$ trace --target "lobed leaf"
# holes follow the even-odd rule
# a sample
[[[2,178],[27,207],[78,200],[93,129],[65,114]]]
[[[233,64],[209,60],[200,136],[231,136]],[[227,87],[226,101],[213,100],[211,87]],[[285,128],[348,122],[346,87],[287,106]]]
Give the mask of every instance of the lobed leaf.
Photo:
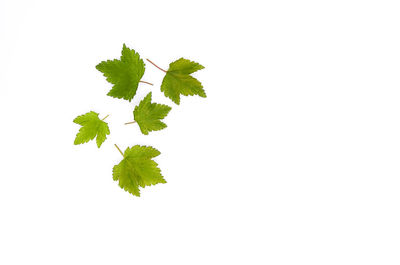
[[[181,58],[169,64],[169,68],[162,82],[161,89],[165,96],[171,99],[175,103],[179,105],[180,103],[180,95],[189,96],[197,95],[205,98],[206,94],[201,83],[195,78],[189,75],[195,72],[204,68],[203,66],[198,63],[182,58]]]
[[[152,147],[136,145],[126,149],[124,153],[124,157],[121,162],[113,167],[113,180],[118,181],[121,188],[135,196],[140,196],[140,192],[139,187],[145,188],[144,187],[161,183],[166,183],[156,162],[151,159],[161,154],[158,150]]]
[[[116,98],[120,98],[125,99],[131,101],[136,94],[139,82],[144,74],[145,70],[145,65],[143,61],[135,50],[129,49],[124,43],[123,46],[120,59],[118,59],[103,61],[96,66],[96,69],[103,73],[107,81],[114,85],[107,95]]]
[[[162,130],[168,126],[160,120],[164,119],[171,109],[171,107],[166,105],[155,103],[151,103],[152,94],[150,91],[147,96],[140,102],[138,106],[136,106],[133,113],[134,115],[134,119],[138,124],[142,133],[146,135],[151,131]]]
[[[72,121],[77,124],[82,126],[76,136],[74,143],[76,145],[86,143],[96,138],[96,142],[98,147],[99,148],[106,139],[107,135],[109,135],[110,131],[107,123],[99,119],[98,113],[91,111],[87,113],[79,116]]]

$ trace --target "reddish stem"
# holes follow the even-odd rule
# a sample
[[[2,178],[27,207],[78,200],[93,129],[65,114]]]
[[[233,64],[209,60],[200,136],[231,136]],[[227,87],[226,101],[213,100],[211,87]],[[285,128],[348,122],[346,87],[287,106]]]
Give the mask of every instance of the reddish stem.
[[[147,59],[146,60],[152,64],[160,70],[166,73],[167,73],[167,71],[161,68],[151,61],[152,60]]]
[[[139,82],[151,85],[153,86],[153,84],[149,82],[145,81],[139,81]]]

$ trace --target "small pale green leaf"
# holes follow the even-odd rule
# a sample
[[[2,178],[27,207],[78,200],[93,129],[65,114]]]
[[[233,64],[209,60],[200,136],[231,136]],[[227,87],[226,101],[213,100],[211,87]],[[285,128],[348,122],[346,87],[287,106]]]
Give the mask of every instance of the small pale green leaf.
[[[96,138],[96,142],[98,147],[99,148],[106,139],[106,136],[110,134],[110,131],[107,123],[99,119],[98,113],[92,111],[82,115],[76,117],[73,122],[82,126],[76,136],[74,143],[76,145],[86,143]]]
[[[161,89],[165,96],[171,99],[175,103],[179,105],[180,103],[180,95],[189,96],[197,95],[205,98],[206,94],[201,83],[195,78],[190,75],[195,72],[204,68],[203,66],[198,63],[182,58],[170,63],[169,68],[162,82]]]
[[[146,186],[155,185],[161,183],[166,183],[166,182],[162,175],[157,163],[151,159],[161,154],[158,150],[152,147],[136,145],[126,149],[124,153],[124,157],[121,162],[113,167],[113,179],[119,182],[119,186],[133,195],[140,197],[140,192],[139,187],[143,188]]]
[[[107,95],[116,98],[122,98],[131,101],[136,94],[139,82],[143,75],[145,71],[145,65],[143,61],[135,50],[130,49],[123,43],[122,54],[120,60],[116,59],[112,60],[103,61],[96,66],[96,69],[103,73],[107,81],[114,85]]]
[[[150,91],[147,96],[140,102],[138,106],[136,106],[133,113],[134,115],[134,119],[138,124],[142,133],[146,135],[151,131],[162,130],[168,126],[160,120],[164,119],[171,109],[171,107],[166,105],[155,103],[151,103],[152,94]]]

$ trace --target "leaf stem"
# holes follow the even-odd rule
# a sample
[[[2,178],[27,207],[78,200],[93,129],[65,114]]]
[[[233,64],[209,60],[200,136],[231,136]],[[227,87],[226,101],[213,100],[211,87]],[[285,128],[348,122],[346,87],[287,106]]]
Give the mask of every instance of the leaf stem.
[[[146,60],[152,64],[160,70],[166,73],[167,73],[167,71],[161,68],[151,61],[152,60],[147,59]]]
[[[131,121],[133,122],[129,122],[125,123],[125,125],[132,124],[136,123],[136,121]]]
[[[149,82],[145,81],[140,81],[138,82],[144,83],[150,85],[154,86],[153,85],[153,84]]]
[[[124,158],[124,154],[123,153],[120,149],[116,144],[114,144],[115,146],[121,154]]]
[[[108,115],[106,116],[101,120],[103,121],[108,117],[110,116]]]

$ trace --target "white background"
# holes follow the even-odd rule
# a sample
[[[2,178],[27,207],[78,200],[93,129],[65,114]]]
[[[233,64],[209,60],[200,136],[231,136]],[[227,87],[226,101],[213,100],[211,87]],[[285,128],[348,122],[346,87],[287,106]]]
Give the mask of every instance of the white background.
[[[172,264],[400,264],[400,103],[400,7],[398,1],[216,1],[30,1],[0,0],[0,264],[136,264],[145,265]],[[158,90],[164,74],[148,63],[143,80],[155,83],[153,87],[141,84],[136,97],[131,103],[106,96],[111,86],[94,67],[100,61],[119,57],[123,43],[166,69],[171,61],[184,57],[201,63],[206,68],[194,75],[203,83],[208,98],[184,97],[178,107]],[[152,145],[163,153],[156,158],[168,183],[146,188],[139,199],[125,192],[112,179],[112,167],[122,159],[114,144],[124,148],[137,144]],[[174,107],[166,119],[167,129],[143,136],[136,125],[124,126],[124,122],[132,121],[132,109],[149,91],[153,91],[153,100]],[[71,122],[75,117],[91,110],[99,112],[101,118],[109,113],[110,136],[99,150],[93,142],[75,147],[73,141],[79,127]]]

